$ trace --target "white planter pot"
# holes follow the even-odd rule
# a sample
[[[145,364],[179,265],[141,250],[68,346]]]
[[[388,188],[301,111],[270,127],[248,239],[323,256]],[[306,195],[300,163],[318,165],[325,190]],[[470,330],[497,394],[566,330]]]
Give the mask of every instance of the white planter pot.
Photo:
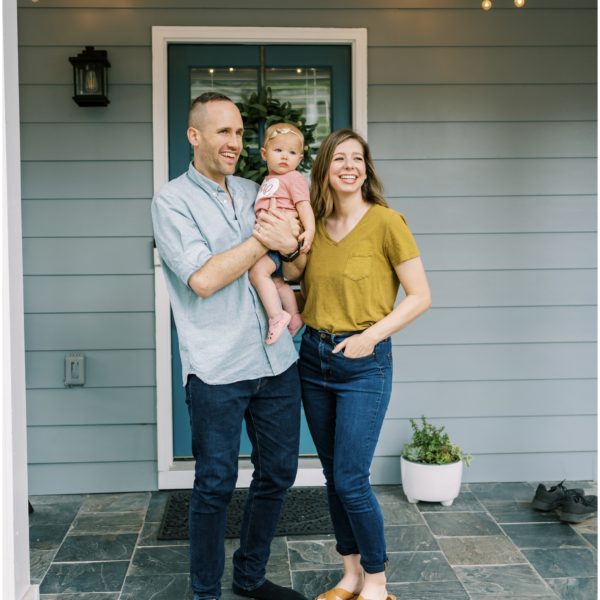
[[[440,502],[445,506],[451,506],[455,498],[459,495],[462,477],[463,461],[442,465],[425,464],[408,461],[401,456],[401,474],[403,490],[409,502],[414,503],[419,501]]]

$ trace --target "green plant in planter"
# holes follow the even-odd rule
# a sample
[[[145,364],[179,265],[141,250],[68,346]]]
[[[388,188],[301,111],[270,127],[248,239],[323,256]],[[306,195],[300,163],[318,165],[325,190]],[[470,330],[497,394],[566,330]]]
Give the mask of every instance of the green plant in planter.
[[[317,124],[307,124],[302,110],[293,108],[290,102],[282,102],[278,99],[273,97],[271,88],[267,87],[247,95],[243,95],[241,101],[236,104],[242,116],[244,123],[243,148],[236,169],[236,175],[247,178],[260,183],[267,173],[267,167],[257,150],[262,144],[262,137],[266,128],[275,123],[286,122],[295,125],[302,133],[304,137],[304,157],[297,170],[305,172],[310,170],[313,160],[311,153],[311,145],[314,141],[314,134]],[[250,150],[254,146],[254,151]]]
[[[468,466],[472,458],[471,455],[463,453],[459,446],[451,442],[448,433],[444,432],[444,427],[436,427],[427,421],[423,415],[421,418],[422,426],[420,427],[414,419],[410,419],[410,423],[413,430],[413,436],[411,442],[405,445],[402,452],[402,456],[406,459],[415,462],[429,464],[448,464],[461,460]]]

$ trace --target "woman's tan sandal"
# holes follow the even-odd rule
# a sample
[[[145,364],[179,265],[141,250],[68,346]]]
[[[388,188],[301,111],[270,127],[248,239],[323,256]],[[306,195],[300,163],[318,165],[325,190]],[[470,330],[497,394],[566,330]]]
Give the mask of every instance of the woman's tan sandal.
[[[355,594],[347,591],[342,588],[336,587],[324,593],[319,595],[315,600],[357,600],[358,596]]]

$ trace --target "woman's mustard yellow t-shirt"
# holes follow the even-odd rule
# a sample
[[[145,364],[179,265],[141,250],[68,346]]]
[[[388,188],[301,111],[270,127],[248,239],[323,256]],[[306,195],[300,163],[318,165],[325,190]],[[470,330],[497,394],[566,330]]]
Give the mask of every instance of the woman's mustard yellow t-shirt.
[[[403,216],[395,210],[378,205],[372,205],[355,227],[340,242],[334,242],[327,233],[323,221],[319,221],[304,275],[304,284],[306,299],[302,317],[305,323],[312,328],[338,333],[364,330],[390,313],[393,309],[399,286],[399,281],[394,268],[404,261],[419,256],[419,250]]]

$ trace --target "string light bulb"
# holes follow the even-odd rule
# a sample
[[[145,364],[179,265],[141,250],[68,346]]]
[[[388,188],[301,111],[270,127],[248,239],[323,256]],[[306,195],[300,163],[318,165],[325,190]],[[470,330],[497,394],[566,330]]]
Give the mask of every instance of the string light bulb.
[[[492,7],[492,1],[490,0],[483,0],[482,3],[482,7],[485,11],[489,11]]]
[[[514,0],[514,5],[518,8],[522,8],[525,4],[525,0]]]

